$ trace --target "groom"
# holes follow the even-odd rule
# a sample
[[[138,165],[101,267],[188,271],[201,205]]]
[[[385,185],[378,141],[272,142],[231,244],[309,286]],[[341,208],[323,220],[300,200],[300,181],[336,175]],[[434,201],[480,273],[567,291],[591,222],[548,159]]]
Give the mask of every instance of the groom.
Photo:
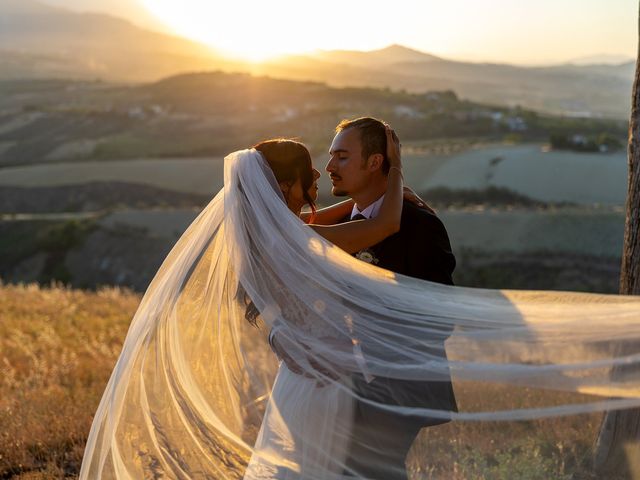
[[[336,134],[330,149],[330,159],[326,167],[331,179],[333,196],[350,196],[355,203],[352,213],[342,221],[346,221],[376,216],[382,203],[386,189],[389,164],[386,158],[386,140],[385,125],[377,119],[366,117],[341,122],[336,128]],[[379,480],[406,480],[405,457],[421,428],[448,422],[440,418],[413,417],[400,415],[359,400],[355,406],[354,422],[346,464],[346,475]],[[432,211],[405,201],[403,205],[400,230],[380,243],[357,253],[357,258],[397,273],[452,286],[452,274],[455,264],[447,233],[442,223]],[[352,373],[352,380],[355,392],[359,397],[384,405],[458,411],[449,375],[445,375],[437,381],[415,381],[377,377],[368,383],[361,373]],[[278,355],[294,372],[300,370],[293,360],[279,344],[278,337],[273,330],[270,335],[270,342]],[[430,353],[441,358],[446,358],[444,342],[451,332],[442,331],[439,338],[433,340]],[[365,362],[367,355],[367,346],[363,342],[362,346]]]
[[[336,128],[336,133],[330,149],[330,159],[326,167],[331,179],[333,196],[350,196],[355,202],[352,214],[343,220],[376,217],[386,190],[389,165],[386,156],[386,144],[385,125],[377,119],[365,117],[341,122]],[[400,231],[376,245],[356,254],[357,258],[400,274],[449,285],[453,284],[452,278],[455,262],[447,233],[442,223],[433,212],[405,201],[403,205]],[[377,408],[369,403],[358,402],[355,409],[354,428],[346,466],[360,476],[373,479],[406,479],[405,458],[420,428],[448,422],[442,419],[404,416]],[[458,411],[449,375],[436,381],[418,381],[384,378],[376,378],[368,384],[361,374],[352,374],[355,390],[359,396],[381,404]],[[443,332],[432,354],[446,359],[444,342],[451,332]],[[380,168],[375,168],[380,162],[374,162],[375,155],[383,158]],[[362,345],[366,360],[366,345]]]

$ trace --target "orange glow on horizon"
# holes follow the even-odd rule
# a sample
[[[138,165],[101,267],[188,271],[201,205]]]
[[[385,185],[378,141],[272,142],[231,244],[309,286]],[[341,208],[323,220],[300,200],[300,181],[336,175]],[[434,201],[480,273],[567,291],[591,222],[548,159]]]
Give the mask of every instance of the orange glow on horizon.
[[[294,0],[273,0],[269,2],[242,0],[222,3],[197,0],[140,0],[143,5],[162,22],[174,30],[177,34],[206,44],[225,54],[241,59],[258,62],[284,55],[308,53],[322,49],[344,49],[369,50],[385,46],[392,43],[388,34],[372,36],[364,34],[364,27],[355,22],[350,28],[335,24],[337,14],[341,18],[358,18],[362,13],[362,6],[349,2],[341,2],[337,0],[304,4]]]

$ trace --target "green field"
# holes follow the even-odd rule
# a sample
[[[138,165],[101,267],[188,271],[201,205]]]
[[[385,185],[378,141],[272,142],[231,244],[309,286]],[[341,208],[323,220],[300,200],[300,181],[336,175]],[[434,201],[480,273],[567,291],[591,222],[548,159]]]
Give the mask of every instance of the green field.
[[[443,211],[439,213],[449,232],[454,250],[468,248],[494,253],[505,252],[523,253],[536,251],[616,257],[621,256],[624,231],[624,215],[623,211],[607,210],[591,210],[561,209],[548,211],[544,210],[484,211]]]
[[[212,194],[221,188],[223,176],[223,158],[184,158],[115,160],[108,162],[80,162],[18,167],[8,167],[0,169],[0,186],[17,186],[30,187],[53,186],[80,184],[93,181],[122,181],[152,185],[158,187],[193,193]]]
[[[445,204],[438,212],[449,232],[453,250],[458,260],[455,279],[458,284],[478,287],[550,289],[613,292],[617,290],[624,224],[623,202],[626,189],[626,162],[624,154],[582,154],[563,152],[543,152],[540,145],[465,145],[458,149],[434,149],[430,143],[427,149],[419,142],[410,142],[404,160],[406,180],[419,192],[427,192],[425,198],[429,203],[428,189],[441,185],[450,187],[452,195],[464,196],[460,188],[472,186],[481,203],[447,209]],[[10,265],[6,259],[0,267],[6,281],[63,280],[77,287],[92,287],[103,284],[115,284],[143,290],[166,253],[197,214],[199,207],[179,206],[168,201],[159,208],[113,203],[96,221],[99,228],[88,235],[82,244],[63,252],[25,252]],[[0,185],[29,187],[83,184],[92,181],[126,181],[129,193],[141,191],[140,184],[212,197],[222,185],[223,161],[222,157],[119,160],[24,166],[0,169]],[[508,202],[493,204],[483,188],[494,185],[507,187],[513,195],[522,194],[542,202],[538,208],[534,201],[517,208]],[[48,217],[26,215],[17,219],[7,215],[2,225],[13,245],[32,245],[32,238],[22,238],[20,222],[45,221]],[[320,181],[319,205],[325,205],[336,200],[331,194],[328,178],[325,174]],[[38,193],[26,190],[18,195],[37,203]],[[71,201],[73,194],[61,194],[48,201]],[[316,156],[315,166],[323,171],[326,156]],[[88,197],[79,211],[91,211],[92,202]],[[38,213],[47,211],[47,203],[38,206]],[[58,269],[44,268],[49,264],[58,265]],[[574,205],[560,205],[553,202],[570,202]]]
[[[546,151],[537,144],[512,146],[493,146],[465,151],[453,156],[432,175],[416,178],[416,186],[422,191],[439,186],[444,186],[454,189],[470,188],[475,189],[484,189],[490,186],[504,187],[537,200],[549,202],[569,202],[581,204],[624,205],[626,196],[627,182],[627,165],[626,152],[602,154],[555,151]]]
[[[404,166],[407,183],[419,192],[440,186],[456,189],[465,188],[484,189],[490,186],[504,187],[537,200],[548,202],[569,202],[587,205],[625,205],[627,169],[625,153],[601,154],[566,152],[544,152],[541,144],[523,145],[505,145],[501,144],[473,148],[448,155],[417,153],[405,155]],[[223,157],[205,158],[173,158],[117,160],[106,162],[80,162],[0,168],[0,186],[56,186],[110,180],[142,183],[173,190],[212,195],[221,188],[223,176]],[[320,182],[321,202],[331,202],[329,178],[324,174]],[[314,165],[324,173],[327,156],[315,156]]]

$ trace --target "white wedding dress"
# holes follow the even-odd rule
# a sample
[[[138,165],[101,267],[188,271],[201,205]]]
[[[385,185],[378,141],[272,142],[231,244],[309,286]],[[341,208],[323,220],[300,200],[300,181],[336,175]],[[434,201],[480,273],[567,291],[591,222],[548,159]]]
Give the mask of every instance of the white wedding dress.
[[[282,480],[333,480],[342,479],[353,417],[354,400],[349,390],[348,377],[341,380],[347,388],[338,388],[335,383],[329,383],[319,386],[317,381],[292,372],[281,362],[250,463],[244,476],[245,480],[277,479]]]
[[[340,372],[340,376],[334,383],[293,372],[281,361],[249,464],[243,480],[335,480],[342,479],[353,418],[354,398],[351,392],[351,375],[347,372]],[[286,341],[287,335],[281,331],[288,325],[296,326],[295,339],[288,344],[290,354],[295,355],[294,351],[300,343],[313,344],[320,340],[324,343],[337,342],[332,336],[332,329],[323,322],[314,310],[305,304],[292,292],[284,288],[273,288],[278,304],[283,306],[278,312],[278,318],[274,322],[273,332],[280,331],[280,338]],[[299,362],[304,365],[306,358],[304,351],[300,351]]]

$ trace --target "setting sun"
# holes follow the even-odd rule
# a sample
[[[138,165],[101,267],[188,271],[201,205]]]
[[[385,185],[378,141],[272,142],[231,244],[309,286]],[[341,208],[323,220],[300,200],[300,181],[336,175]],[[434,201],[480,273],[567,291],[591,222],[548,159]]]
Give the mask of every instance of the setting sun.
[[[629,12],[633,10],[633,0],[621,0],[614,2],[585,2],[581,0],[538,0],[534,2],[506,2],[502,0],[453,0],[446,2],[395,0],[391,3],[380,0],[330,0],[301,2],[293,0],[234,0],[225,2],[213,0],[137,0],[155,17],[177,34],[209,45],[233,57],[257,61],[284,54],[293,54],[319,50],[373,50],[393,44],[400,44],[446,58],[527,64],[552,63],[600,53],[623,53],[633,58],[637,41],[636,23],[629,21]]]
[[[171,0],[141,0],[148,10],[179,34],[197,40],[236,57],[254,61],[260,61],[280,55],[306,52],[318,49],[344,48],[359,49],[372,49],[391,43],[391,39],[387,34],[367,35],[366,31],[367,25],[355,20],[362,16],[362,4],[329,0],[321,4],[313,2],[303,3],[293,0],[276,0],[268,2],[245,0],[212,3],[199,0],[185,0],[178,2]]]

